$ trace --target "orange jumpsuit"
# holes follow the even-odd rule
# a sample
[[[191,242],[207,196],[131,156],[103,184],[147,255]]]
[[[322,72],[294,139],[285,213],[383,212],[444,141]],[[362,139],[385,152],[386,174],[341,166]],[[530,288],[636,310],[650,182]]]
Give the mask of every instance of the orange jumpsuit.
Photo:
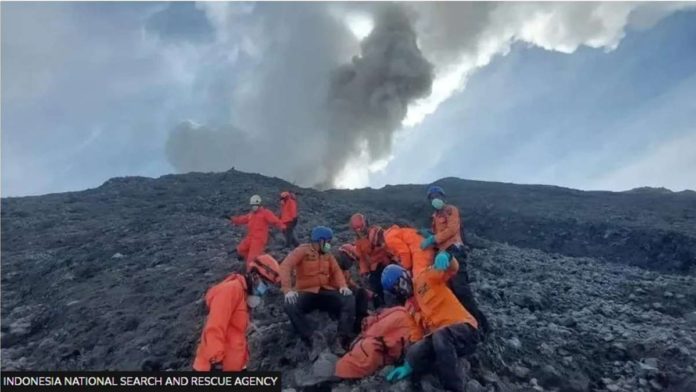
[[[328,253],[321,253],[310,244],[302,244],[289,254],[280,265],[281,288],[284,294],[292,290],[299,292],[295,303],[285,303],[285,310],[294,328],[304,342],[311,342],[313,325],[306,319],[306,314],[315,310],[319,310],[327,312],[339,319],[338,330],[339,339],[343,340],[352,334],[355,324],[355,299],[353,295],[344,295],[338,292],[340,288],[347,288],[345,277],[333,255]],[[292,271],[295,271],[295,284],[292,283]]]
[[[400,265],[404,268],[412,271],[412,276],[416,277],[423,271],[432,264],[434,256],[434,251],[432,247],[423,250],[419,247],[423,239],[416,229],[410,228],[402,228],[395,225],[384,232],[385,245],[388,251],[394,256],[398,258]]]
[[[445,390],[458,391],[465,391],[464,380],[457,367],[452,365],[457,363],[457,358],[467,354],[473,352],[479,341],[477,332],[478,325],[477,321],[459,301],[448,287],[447,282],[459,267],[457,261],[453,259],[448,270],[441,272],[430,267],[414,278],[413,285],[413,291],[419,310],[424,328],[429,332],[423,339],[409,347],[405,360],[413,368],[413,373],[421,375],[429,369],[434,367]]]
[[[454,275],[459,267],[456,259],[453,259],[447,271],[439,271],[432,268],[427,269],[413,279],[413,290],[422,320],[425,327],[431,332],[444,327],[459,323],[466,323],[477,329],[478,325],[476,320],[460,302],[447,285],[447,281]]]
[[[283,223],[288,224],[297,218],[298,213],[297,212],[297,202],[295,199],[294,195],[290,194],[286,199],[281,199],[280,206],[281,210],[280,215],[280,219]]]
[[[368,238],[366,237],[360,237],[355,240],[356,252],[359,257],[359,271],[361,275],[367,274],[376,270],[380,267],[388,265],[390,261],[390,256],[386,249],[382,247],[377,248],[373,248]]]
[[[400,359],[410,344],[422,339],[422,331],[415,319],[411,309],[402,305],[381,310],[376,314],[366,317],[361,333],[352,345],[352,349],[341,358],[336,364],[335,373],[337,377],[348,379],[361,379],[374,373],[381,368],[394,363]]]
[[[247,225],[248,229],[246,237],[238,244],[237,249],[238,254],[246,260],[247,270],[249,270],[251,261],[259,255],[264,253],[266,245],[268,241],[268,235],[269,225],[272,224],[276,226],[280,229],[284,229],[285,225],[269,210],[263,207],[259,207],[256,211],[252,211],[248,214],[231,217],[231,223],[238,225]]]
[[[469,279],[466,267],[466,252],[464,248],[461,233],[461,225],[459,212],[456,206],[447,204],[440,211],[436,211],[432,216],[432,228],[435,235],[436,246],[438,250],[447,250],[460,264],[460,269],[453,278],[451,288],[461,303],[470,313],[474,315],[486,334],[489,329],[489,324],[485,315],[478,306],[474,295],[469,284]]]
[[[249,317],[246,299],[247,286],[245,278],[238,274],[231,274],[221,282],[209,289],[206,295],[206,303],[209,309],[209,314],[201,335],[201,339],[193,365],[195,371],[210,371],[211,364],[222,362],[223,371],[239,371],[245,368],[249,357],[246,333],[249,322]]]
[[[294,195],[288,191],[288,196],[280,199],[280,219],[286,227],[283,231],[285,236],[285,240],[286,246],[298,246],[299,242],[294,234],[294,230],[298,222],[297,219],[298,215],[297,208],[297,202]]]
[[[381,284],[381,275],[383,268],[391,262],[391,256],[385,247],[373,247],[369,239],[365,236],[358,236],[355,242],[356,252],[359,258],[359,272],[361,276],[368,276],[370,290],[376,295],[372,296],[374,307],[378,308],[385,303],[384,293]]]
[[[460,216],[457,207],[447,204],[441,210],[434,212],[432,216],[432,229],[435,236],[436,247],[441,250],[446,250],[452,245],[461,244],[462,240],[460,230]]]
[[[336,291],[347,286],[343,272],[332,254],[324,254],[320,253],[309,244],[302,244],[289,254],[280,265],[280,272],[281,288],[284,294],[293,289],[291,273],[295,270],[295,289],[299,292],[303,292],[318,293],[321,288]]]

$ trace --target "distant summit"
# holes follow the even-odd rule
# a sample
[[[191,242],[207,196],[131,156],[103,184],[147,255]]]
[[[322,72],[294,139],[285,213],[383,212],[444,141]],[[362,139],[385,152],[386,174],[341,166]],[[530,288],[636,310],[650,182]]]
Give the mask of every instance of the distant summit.
[[[674,193],[673,191],[664,187],[649,187],[645,186],[647,187],[639,187],[631,189],[627,191],[624,192],[629,193],[633,193],[654,194],[670,194]]]

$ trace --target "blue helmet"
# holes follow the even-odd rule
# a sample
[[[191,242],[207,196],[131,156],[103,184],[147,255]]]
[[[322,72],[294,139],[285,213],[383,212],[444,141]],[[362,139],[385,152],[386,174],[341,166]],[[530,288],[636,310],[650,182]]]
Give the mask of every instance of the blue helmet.
[[[381,275],[381,282],[383,289],[388,291],[393,292],[395,287],[399,281],[403,277],[408,278],[407,271],[402,267],[396,264],[391,264],[385,267]]]
[[[311,242],[319,242],[322,240],[328,241],[332,240],[333,236],[333,232],[330,228],[323,226],[317,226],[312,229],[311,234]]]
[[[429,199],[433,196],[438,194],[444,197],[445,193],[443,189],[440,186],[432,185],[428,188],[427,193],[427,198]]]

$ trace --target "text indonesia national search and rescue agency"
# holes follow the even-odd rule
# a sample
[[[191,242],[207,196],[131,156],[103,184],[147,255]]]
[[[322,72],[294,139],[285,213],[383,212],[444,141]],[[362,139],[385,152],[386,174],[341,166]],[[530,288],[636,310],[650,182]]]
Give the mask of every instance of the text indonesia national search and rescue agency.
[[[71,387],[99,387],[110,388],[155,387],[204,387],[208,390],[225,387],[227,391],[234,390],[265,391],[281,391],[281,378],[279,372],[239,373],[229,373],[217,375],[188,372],[174,372],[147,374],[140,373],[106,372],[83,373],[79,375],[59,372],[2,372],[2,390],[12,390],[12,388],[54,390],[65,390]]]

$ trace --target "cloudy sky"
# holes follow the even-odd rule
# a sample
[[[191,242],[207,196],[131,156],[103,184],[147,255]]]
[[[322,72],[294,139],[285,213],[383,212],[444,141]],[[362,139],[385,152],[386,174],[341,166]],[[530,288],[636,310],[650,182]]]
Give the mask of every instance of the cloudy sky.
[[[686,3],[405,3],[401,4],[337,3],[2,3],[2,196],[15,196],[79,190],[97,186],[113,176],[137,175],[155,177],[173,172],[243,170],[282,177],[300,185],[322,187],[358,187],[402,183],[427,183],[446,176],[505,182],[552,184],[582,189],[624,190],[641,186],[664,186],[673,190],[696,189],[696,8]]]

